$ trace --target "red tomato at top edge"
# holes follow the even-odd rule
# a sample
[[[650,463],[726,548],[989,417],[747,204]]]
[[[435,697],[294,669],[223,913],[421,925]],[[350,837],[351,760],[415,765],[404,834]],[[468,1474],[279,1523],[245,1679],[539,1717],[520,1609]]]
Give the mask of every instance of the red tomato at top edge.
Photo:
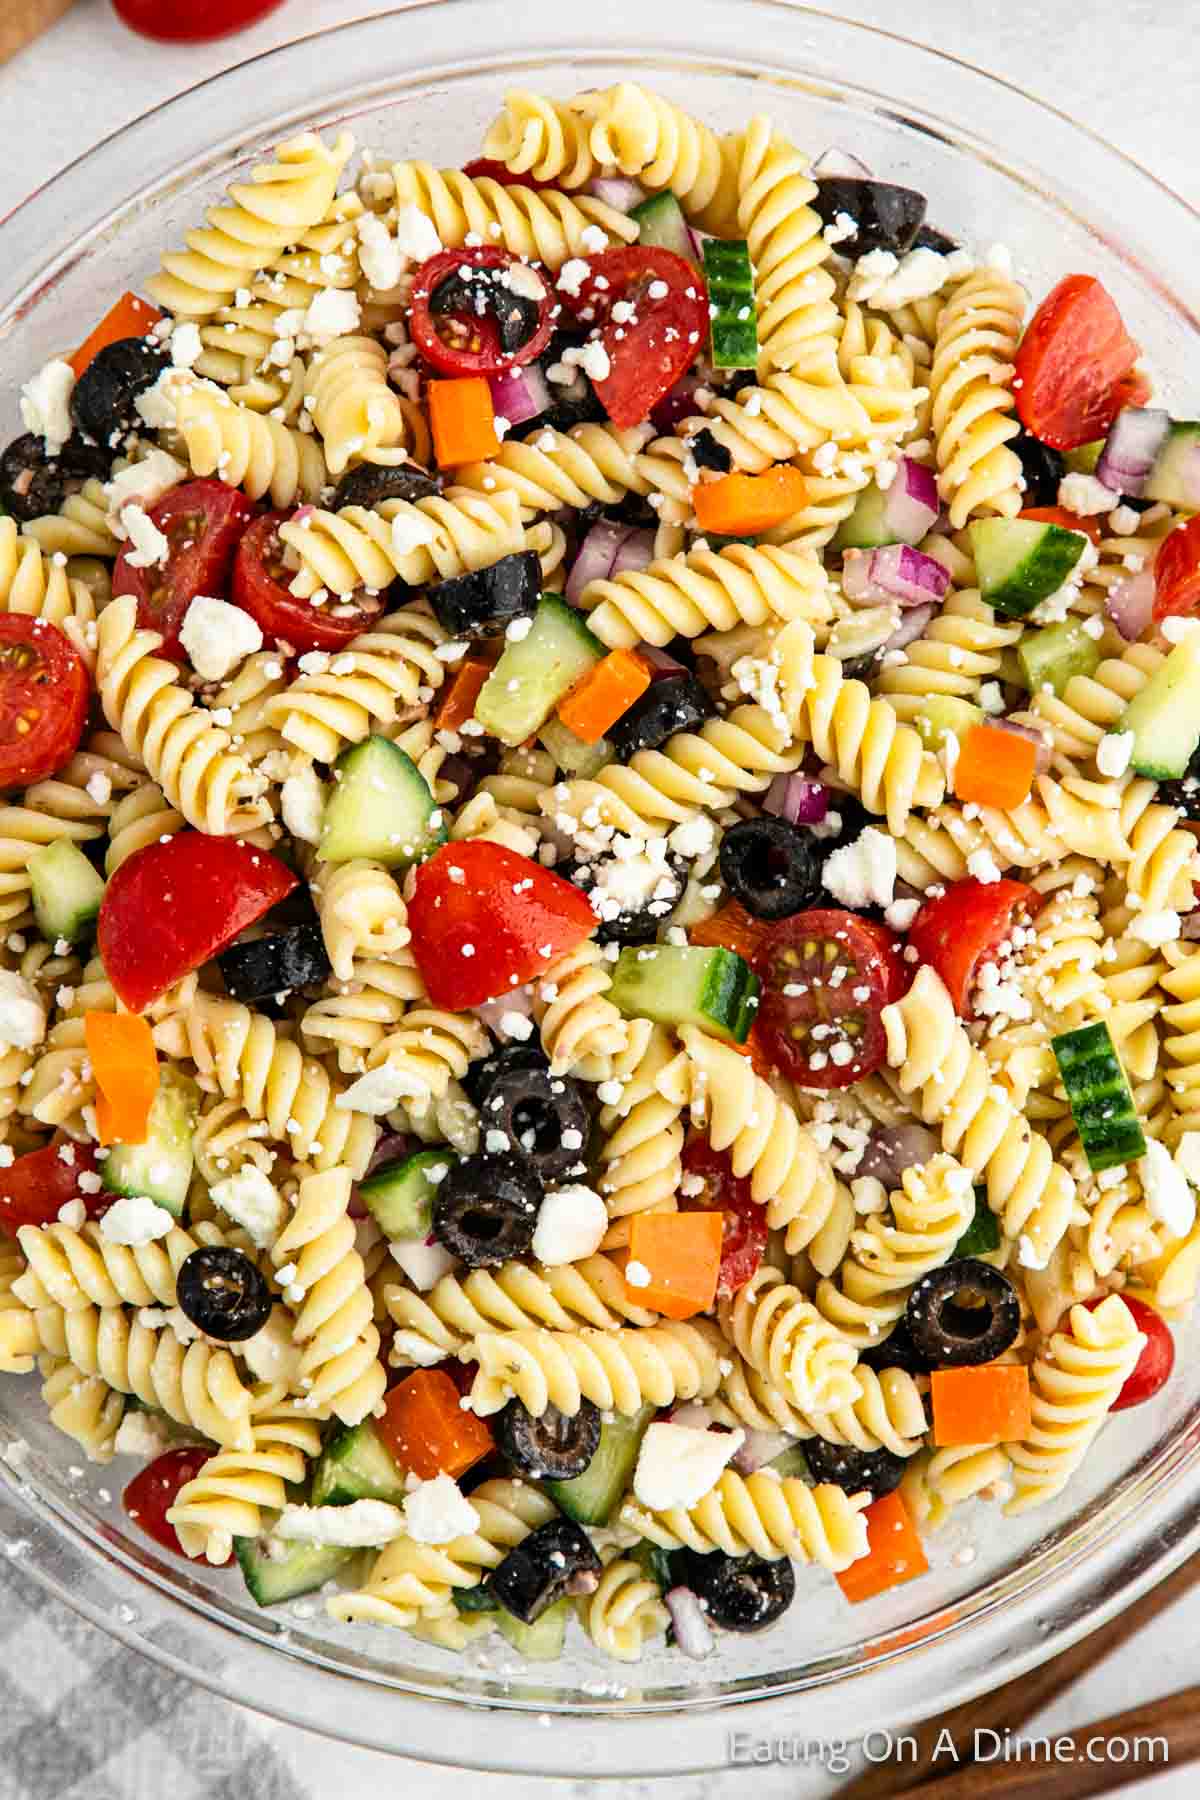
[[[601,344],[609,360],[609,374],[592,380],[597,395],[614,424],[626,429],[642,421],[704,349],[709,330],[708,292],[703,274],[683,257],[663,249],[635,245],[588,255],[588,276],[581,282],[578,299],[568,299],[581,323],[598,326]],[[632,305],[633,315],[618,321],[610,316],[617,301]]]
[[[433,1003],[461,1011],[498,996],[544,972],[555,957],[570,951],[592,934],[598,922],[586,897],[572,884],[520,854],[490,842],[474,841],[444,846],[416,870],[414,893],[408,908],[413,953]]]
[[[155,842],[129,857],[109,880],[100,906],[96,942],[108,977],[122,1004],[139,1013],[183,976],[208,961],[298,885],[298,877],[273,855],[237,840],[186,831],[175,837]]]
[[[973,1017],[972,992],[982,964],[991,959],[1021,917],[1032,918],[1043,904],[1043,896],[1023,882],[1007,879],[985,884],[971,877],[948,886],[943,894],[925,902],[908,930],[908,945],[917,951],[919,962],[930,965],[943,981],[958,1015]]]
[[[88,673],[81,658],[63,632],[50,623],[20,612],[0,613],[0,788],[24,787],[48,777],[70,760],[81,739],[91,691]]]
[[[1200,610],[1200,514],[1172,530],[1165,538],[1158,551],[1154,565],[1155,592],[1154,617],[1160,619],[1170,615],[1195,613]]]
[[[1097,279],[1083,275],[1066,276],[1043,300],[1026,329],[1015,358],[1014,394],[1018,413],[1025,427],[1040,440],[1060,450],[1073,449],[1105,435],[1120,408],[1129,402],[1122,387],[1140,351],[1126,331],[1115,303]]]
[[[212,478],[181,483],[148,509],[148,516],[167,539],[170,549],[166,562],[143,568],[131,565],[129,547],[122,551],[113,570],[113,594],[137,597],[137,624],[164,636],[160,655],[182,661],[184,654],[178,634],[191,601],[198,595],[226,598],[236,546],[256,513],[245,494]]]
[[[536,178],[529,172],[515,173],[509,170],[504,163],[487,158],[476,158],[463,165],[463,173],[472,180],[491,179],[504,186],[519,186],[539,190],[561,190],[561,182],[556,180],[544,180]]]
[[[697,1135],[686,1146],[681,1160],[685,1178],[678,1196],[680,1211],[719,1210],[723,1213],[722,1247],[716,1295],[731,1296],[751,1278],[761,1263],[768,1236],[766,1207],[752,1198],[750,1177],[734,1177],[728,1155],[714,1150],[706,1137]],[[704,1184],[701,1192],[687,1193],[688,1177],[698,1177]]]
[[[414,276],[408,324],[410,335],[427,364],[438,371],[456,377],[497,374],[532,362],[549,344],[557,303],[548,274],[498,246],[482,246],[441,252],[424,261]],[[501,330],[502,321],[511,328],[512,340],[506,349]],[[526,293],[510,285],[518,280]],[[536,304],[536,315],[531,324],[530,312]]]
[[[122,1497],[124,1510],[140,1529],[160,1545],[175,1554],[185,1554],[174,1527],[165,1516],[174,1505],[181,1489],[194,1478],[215,1453],[206,1446],[181,1446],[164,1452],[143,1468],[125,1487]],[[232,1561],[232,1553],[224,1559],[226,1565]]]
[[[1137,1405],[1150,1398],[1162,1388],[1171,1375],[1175,1360],[1175,1344],[1168,1324],[1153,1307],[1132,1296],[1122,1294],[1121,1298],[1133,1315],[1136,1326],[1146,1337],[1147,1341],[1131,1374],[1127,1379],[1111,1409],[1116,1412]],[[1106,1296],[1100,1296],[1085,1303],[1089,1310],[1094,1310]]]
[[[372,625],[383,613],[386,603],[383,595],[369,597],[361,590],[356,597],[339,600],[335,595],[319,607],[290,593],[291,573],[284,568],[283,545],[278,535],[279,525],[291,515],[275,511],[254,520],[238,543],[233,565],[231,599],[254,619],[268,640],[283,640],[295,653],[317,650],[336,651]]]
[[[88,1143],[77,1143],[60,1134],[42,1149],[16,1157],[10,1166],[0,1170],[0,1226],[12,1235],[22,1225],[46,1225],[54,1222],[61,1207],[76,1198],[82,1198],[88,1218],[100,1217],[116,1196],[101,1192],[89,1194],[80,1191],[79,1178],[82,1173],[94,1174],[96,1170],[94,1147]]]
[[[756,1030],[764,1053],[779,1070],[803,1086],[829,1089],[847,1087],[880,1067],[886,1056],[886,1038],[881,1018],[882,1009],[905,991],[907,981],[897,939],[887,928],[842,909],[812,909],[783,920],[769,932],[753,961],[762,985]]]
[[[282,0],[113,0],[115,11],[125,23],[143,35],[160,41],[199,42],[207,41],[241,30],[275,10]]]

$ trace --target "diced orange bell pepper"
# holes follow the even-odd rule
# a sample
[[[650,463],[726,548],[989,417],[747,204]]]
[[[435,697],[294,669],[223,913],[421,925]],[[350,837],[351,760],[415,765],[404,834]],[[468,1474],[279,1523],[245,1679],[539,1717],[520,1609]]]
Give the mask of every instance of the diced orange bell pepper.
[[[68,360],[78,379],[101,349],[115,342],[132,337],[143,337],[163,315],[151,304],[131,292],[125,292]]]
[[[478,376],[430,381],[426,390],[436,457],[439,467],[450,468],[496,456],[499,448],[491,390],[485,378]]]
[[[442,696],[435,718],[436,728],[442,730],[455,730],[473,716],[479,693],[492,671],[492,665],[480,658],[468,657],[460,664],[454,677]]]
[[[993,1364],[937,1370],[930,1376],[934,1443],[940,1447],[1018,1442],[1028,1438],[1031,1428],[1031,1397],[1028,1370],[1024,1365]]]
[[[629,1258],[624,1272],[628,1299],[674,1319],[685,1319],[710,1309],[715,1299],[723,1239],[723,1212],[718,1210],[670,1213],[639,1213],[633,1217],[630,1233]],[[649,1282],[637,1285],[629,1280],[629,1268],[636,1265],[649,1274]]]
[[[928,1571],[929,1566],[920,1538],[898,1491],[893,1491],[872,1503],[865,1511],[868,1539],[868,1553],[835,1576],[847,1600],[853,1604],[866,1600]]]
[[[692,500],[700,530],[728,536],[746,536],[765,531],[789,518],[806,504],[808,496],[807,484],[801,472],[789,464],[776,464],[758,476],[734,472],[712,481],[700,481],[692,490]]]
[[[140,1143],[146,1140],[149,1114],[160,1083],[157,1059],[150,1023],[138,1014],[87,1011],[84,1018],[85,1042],[97,1089],[96,1116],[100,1144]]]
[[[558,716],[563,725],[586,743],[596,743],[651,685],[651,673],[643,659],[625,648],[612,651],[593,667],[559,704]]]
[[[1002,810],[1010,810],[1022,804],[1030,795],[1036,769],[1037,747],[1031,739],[993,726],[975,724],[962,737],[954,772],[955,793],[960,801]]]
[[[754,957],[772,927],[770,922],[755,918],[737,901],[729,900],[712,916],[691,926],[688,932],[689,941],[694,945],[709,947],[717,946],[728,948],[752,965]]]
[[[445,1473],[457,1479],[494,1448],[494,1438],[485,1421],[462,1407],[459,1391],[445,1370],[421,1368],[386,1393],[383,1413],[374,1423],[400,1469],[428,1480]]]

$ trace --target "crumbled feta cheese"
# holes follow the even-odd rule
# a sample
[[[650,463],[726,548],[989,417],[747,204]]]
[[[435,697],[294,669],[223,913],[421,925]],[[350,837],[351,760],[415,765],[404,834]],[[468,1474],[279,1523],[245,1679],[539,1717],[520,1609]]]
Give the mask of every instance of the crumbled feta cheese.
[[[634,1495],[642,1505],[654,1511],[693,1506],[709,1492],[746,1438],[743,1430],[716,1432],[657,1421],[647,1428],[640,1447],[633,1483]]]
[[[330,288],[322,288],[315,294],[304,315],[303,328],[315,345],[326,344],[339,337],[354,333],[359,326],[361,315],[358,299],[353,290]]]
[[[994,716],[1004,713],[1004,700],[1002,690],[999,683],[995,681],[988,681],[981,684],[979,692],[979,703],[985,712]]]
[[[130,567],[141,568],[164,565],[170,554],[170,546],[167,538],[152,521],[140,505],[130,504],[123,507],[118,517],[120,534],[128,538],[132,548],[126,551],[126,561]]]
[[[563,360],[568,363],[576,361],[593,383],[604,381],[611,372],[610,358],[602,343],[598,341],[589,341],[575,354],[569,349],[564,352]]]
[[[100,1235],[111,1243],[135,1246],[141,1246],[166,1236],[176,1224],[172,1214],[148,1197],[141,1195],[118,1198],[104,1214],[99,1225]]]
[[[121,514],[128,505],[135,504],[144,507],[151,506],[172,488],[188,478],[183,464],[163,450],[155,448],[142,460],[114,474],[105,486],[110,522],[116,522],[122,535]]]
[[[1170,909],[1163,909],[1158,911],[1143,911],[1135,913],[1126,928],[1129,935],[1154,948],[1179,939],[1182,921],[1178,912]]]
[[[420,1240],[397,1240],[390,1243],[390,1254],[418,1292],[428,1292],[448,1273],[455,1267],[455,1257],[438,1243],[426,1243]]]
[[[398,209],[396,221],[396,243],[402,253],[417,262],[424,261],[442,249],[442,244],[434,223],[412,203],[408,203]]]
[[[944,254],[919,246],[900,259],[884,249],[871,252],[857,261],[846,292],[851,300],[866,301],[879,308],[890,309],[939,293],[948,283],[969,273],[974,261],[965,251],[957,250]]]
[[[986,848],[979,848],[969,854],[966,860],[968,872],[973,878],[984,884],[998,882],[1001,878],[1001,871],[992,852]]]
[[[1092,474],[1069,472],[1060,482],[1058,490],[1058,504],[1081,517],[1110,512],[1120,503],[1120,495],[1112,491]]]
[[[644,1264],[634,1258],[628,1261],[625,1268],[625,1278],[629,1286],[636,1288],[642,1288],[649,1287],[652,1279],[650,1271]]]
[[[609,1226],[606,1205],[596,1192],[584,1185],[571,1185],[559,1188],[547,1194],[542,1202],[532,1243],[534,1256],[545,1265],[554,1266],[576,1262],[596,1252]]]
[[[824,239],[831,247],[847,239],[854,237],[858,230],[858,221],[853,217],[844,211],[838,211],[831,223],[825,226],[822,233]]]
[[[887,1207],[887,1194],[882,1182],[873,1177],[860,1177],[850,1182],[850,1190],[856,1213],[866,1215],[882,1213]]]
[[[0,1042],[9,1048],[30,1050],[38,1046],[45,1038],[48,1010],[35,985],[14,971],[0,969]]]
[[[1107,732],[1101,739],[1096,752],[1096,761],[1099,772],[1106,777],[1117,778],[1124,774],[1129,766],[1134,746],[1134,733],[1130,731]]]
[[[306,762],[291,772],[283,782],[280,793],[281,814],[285,826],[295,837],[315,845],[319,841],[323,816],[324,794],[323,786],[312,765]]]
[[[892,903],[897,869],[896,843],[890,834],[875,827],[866,827],[857,839],[833,852],[824,865],[822,880],[828,892],[851,911],[872,904],[887,907]]]
[[[151,1459],[159,1455],[169,1442],[169,1432],[166,1420],[142,1411],[127,1411],[122,1418],[113,1441],[114,1452],[118,1455],[134,1456],[143,1459]]]
[[[1184,1237],[1190,1232],[1195,1221],[1195,1199],[1184,1171],[1177,1165],[1164,1145],[1156,1140],[1148,1138],[1140,1169],[1143,1192],[1151,1217],[1175,1237]]]
[[[384,1501],[365,1499],[343,1505],[316,1506],[286,1505],[273,1528],[274,1535],[286,1540],[351,1547],[373,1547],[383,1545],[405,1534],[405,1518],[401,1508]]]
[[[1031,1239],[1025,1234],[1021,1234],[1018,1243],[1018,1261],[1021,1267],[1037,1270],[1044,1269],[1047,1265],[1048,1257],[1039,1257]]]
[[[393,1110],[402,1099],[427,1100],[428,1088],[407,1072],[386,1062],[377,1068],[369,1070],[352,1083],[334,1102],[340,1110],[355,1110],[378,1116]]]
[[[286,1215],[286,1205],[279,1193],[264,1173],[252,1163],[247,1163],[237,1173],[212,1185],[210,1192],[211,1199],[238,1224],[244,1228],[257,1246],[263,1248],[269,1247],[282,1229]]]
[[[710,855],[714,847],[715,829],[713,821],[703,815],[698,815],[693,819],[687,820],[676,826],[669,835],[668,847],[681,857],[690,860],[699,859]]]
[[[407,557],[419,548],[434,541],[436,534],[436,528],[433,522],[414,508],[398,511],[392,520],[391,527],[392,550],[399,557]]]
[[[407,256],[391,236],[384,221],[375,214],[367,213],[358,218],[356,228],[359,240],[359,260],[363,273],[373,289],[383,292],[397,287],[405,268]]]
[[[69,404],[76,380],[71,364],[61,359],[51,359],[21,389],[19,405],[22,419],[29,432],[42,438],[48,456],[57,456],[72,433],[73,427]]]
[[[894,930],[902,933],[907,931],[920,908],[921,902],[913,898],[902,898],[894,900],[885,910],[885,918],[888,925]]]
[[[198,594],[190,603],[180,633],[180,641],[198,675],[205,681],[222,681],[249,655],[263,647],[263,634],[255,620],[243,609],[218,598]]]
[[[480,1525],[480,1515],[463,1494],[452,1477],[443,1473],[432,1479],[423,1480],[405,1497],[404,1516],[408,1536],[416,1542],[431,1545],[448,1544],[457,1538],[475,1533]]]
[[[65,1202],[59,1209],[57,1215],[58,1222],[63,1224],[73,1230],[81,1230],[86,1221],[86,1209],[82,1199],[77,1197]]]
[[[585,260],[578,258],[569,258],[563,264],[559,272],[557,285],[560,290],[573,298],[579,298],[582,284],[590,273],[590,266]]]

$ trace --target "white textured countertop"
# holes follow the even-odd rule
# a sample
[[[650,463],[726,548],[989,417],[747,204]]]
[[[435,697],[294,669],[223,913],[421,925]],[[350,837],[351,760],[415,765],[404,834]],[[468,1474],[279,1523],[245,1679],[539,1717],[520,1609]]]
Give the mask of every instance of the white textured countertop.
[[[900,7],[843,0],[842,13],[900,31],[997,72],[1081,119],[1186,195],[1196,192],[1195,39],[1184,8],[1131,0],[917,0]],[[0,111],[7,148],[0,166],[0,216],[70,160],[137,113],[236,61],[322,26],[388,9],[369,0],[294,0],[244,35],[209,46],[171,48],[135,40],[118,25],[105,0],[78,0],[72,12],[33,47],[0,71]],[[247,1721],[293,1772],[295,1796],[353,1794],[358,1799],[439,1800],[453,1790],[480,1800],[528,1800],[533,1783],[511,1778],[460,1777],[328,1743],[291,1728]],[[1105,1664],[1031,1724],[1025,1735],[1057,1735],[1200,1679],[1200,1597],[1199,1591]],[[624,1786],[625,1800],[733,1800],[753,1780],[755,1800],[793,1800],[835,1788],[795,1769],[758,1769],[715,1777]],[[161,1800],[161,1769],[151,1732],[124,1761],[118,1800]],[[1124,1789],[1132,1800],[1192,1800],[1200,1780],[1193,1767]],[[565,1780],[538,1784],[535,1793],[559,1800],[617,1794],[614,1785]],[[227,1735],[225,1703],[197,1694],[195,1705],[211,1709],[214,1741]],[[46,1795],[60,1791],[51,1761],[46,1762]],[[1048,1772],[1044,1792],[1052,1800],[1055,1778]],[[241,1792],[267,1792],[252,1780]]]

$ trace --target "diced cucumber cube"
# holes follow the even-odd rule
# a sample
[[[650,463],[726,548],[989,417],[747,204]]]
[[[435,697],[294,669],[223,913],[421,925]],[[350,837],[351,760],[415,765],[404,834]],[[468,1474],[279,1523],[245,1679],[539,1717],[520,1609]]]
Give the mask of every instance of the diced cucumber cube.
[[[1099,665],[1102,657],[1097,642],[1084,628],[1083,620],[1068,619],[1039,630],[1025,632],[1017,646],[1017,658],[1030,693],[1036,695],[1049,686],[1056,696],[1061,696],[1070,680],[1077,675],[1091,676]]]
[[[638,1016],[678,1028],[686,1023],[698,1026],[714,1035],[738,1043],[744,1042],[755,1019],[760,983],[742,957],[724,947],[674,946],[631,946],[621,951],[613,967],[609,999],[629,1016]]]
[[[63,938],[73,944],[81,943],[92,935],[105,888],[104,880],[75,843],[64,837],[33,851],[27,863],[33,906],[39,931],[51,943]]]
[[[324,810],[318,856],[321,861],[339,863],[362,858],[378,861],[391,868],[405,868],[427,857],[447,837],[446,828],[430,788],[410,757],[384,736],[373,735],[345,751],[334,766],[334,780]]]

